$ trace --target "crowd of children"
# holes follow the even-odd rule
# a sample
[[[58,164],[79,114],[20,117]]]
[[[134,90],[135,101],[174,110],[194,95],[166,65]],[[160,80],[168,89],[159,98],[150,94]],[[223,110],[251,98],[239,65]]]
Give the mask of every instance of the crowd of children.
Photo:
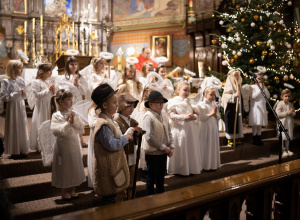
[[[149,80],[148,75],[155,71],[152,63],[145,62],[142,69],[142,76],[138,78],[134,64],[126,64],[122,78],[109,79],[104,67],[106,62],[104,58],[98,58],[93,61],[93,67],[88,76],[84,77],[79,73],[78,60],[74,57],[69,57],[66,63],[65,74],[51,80],[52,65],[48,63],[43,63],[38,66],[36,79],[32,81],[32,91],[27,91],[24,81],[21,76],[23,65],[19,60],[9,60],[6,69],[6,77],[1,83],[1,99],[6,102],[5,138],[4,136],[5,153],[13,157],[25,157],[30,150],[41,150],[37,143],[38,131],[40,125],[51,118],[51,132],[57,137],[53,155],[52,170],[52,185],[62,189],[62,199],[67,200],[79,197],[74,188],[86,180],[82,159],[82,148],[85,144],[82,138],[84,131],[84,123],[77,113],[72,109],[72,105],[84,99],[91,100],[91,106],[86,113],[90,130],[90,134],[88,146],[88,186],[94,189],[95,193],[102,197],[102,204],[108,204],[126,198],[134,198],[133,188],[136,159],[137,144],[132,139],[144,130],[139,167],[145,169],[146,191],[148,195],[164,192],[164,179],[165,173],[187,176],[191,174],[200,174],[202,170],[217,170],[220,166],[220,154],[218,121],[220,117],[218,109],[218,91],[212,86],[203,87],[200,101],[196,103],[191,101],[190,94],[190,83],[183,81],[178,82],[174,89],[172,82],[164,77],[167,71],[165,65],[159,65],[156,69],[156,74]],[[225,110],[226,137],[228,141],[228,146],[233,146],[233,138],[237,139],[236,144],[241,144],[243,136],[242,111],[243,113],[242,79],[239,71],[234,69],[229,71],[225,85],[221,103]],[[262,146],[261,135],[261,127],[267,125],[266,104],[257,85],[251,85],[249,123],[253,130],[253,144]],[[276,104],[275,109],[282,123],[287,127],[291,138],[293,138],[293,118],[296,112],[290,102],[291,92],[286,89],[281,94],[282,101]],[[27,92],[35,97],[35,106],[33,114],[30,136],[27,127],[27,119],[24,100],[27,99]],[[283,156],[293,155],[289,148],[289,143],[285,136],[282,143],[283,151]],[[262,75],[258,74],[259,85],[269,98],[269,92],[262,82]],[[161,83],[156,83],[159,77],[163,79]]]

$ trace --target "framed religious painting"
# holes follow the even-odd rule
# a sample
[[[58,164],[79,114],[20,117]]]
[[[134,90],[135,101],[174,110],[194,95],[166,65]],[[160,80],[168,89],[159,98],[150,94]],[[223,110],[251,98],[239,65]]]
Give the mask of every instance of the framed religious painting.
[[[14,10],[13,12],[19,14],[27,14],[27,0],[13,0],[13,4]]]
[[[152,52],[152,56],[157,57],[164,57],[168,58],[169,61],[164,64],[167,66],[172,66],[172,36],[170,33],[169,35],[165,35],[151,36],[150,39],[150,47]]]

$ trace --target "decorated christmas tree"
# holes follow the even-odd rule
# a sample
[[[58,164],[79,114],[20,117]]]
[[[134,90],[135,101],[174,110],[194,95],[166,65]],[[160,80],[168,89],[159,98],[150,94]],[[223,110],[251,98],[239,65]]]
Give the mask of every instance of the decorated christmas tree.
[[[244,76],[245,81],[250,82],[249,72],[257,72],[258,70],[264,72],[264,82],[271,94],[270,100],[274,102],[280,99],[281,90],[287,88],[292,91],[292,100],[296,110],[299,110],[300,90],[300,72],[295,70],[295,60],[298,55],[294,47],[299,41],[297,23],[293,21],[293,10],[292,1],[280,0],[233,0],[230,9],[231,13],[219,13],[220,25],[226,29],[226,34],[217,36],[217,40],[211,41],[219,51],[218,56],[223,58],[222,64],[226,66],[230,69],[235,68],[239,69]]]

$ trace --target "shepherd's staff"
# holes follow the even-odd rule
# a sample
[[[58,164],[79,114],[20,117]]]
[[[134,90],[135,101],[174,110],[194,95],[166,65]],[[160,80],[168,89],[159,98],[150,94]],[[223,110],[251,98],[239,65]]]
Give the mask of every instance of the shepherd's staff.
[[[132,191],[132,195],[131,199],[134,199],[135,197],[136,185],[137,175],[139,162],[140,156],[141,147],[142,137],[144,133],[145,135],[146,131],[141,131],[138,137],[138,143],[137,154],[135,168],[134,178]]]
[[[236,105],[235,114],[234,129],[233,145],[234,150],[236,145],[235,143],[237,141],[235,140],[236,138],[236,127],[237,119],[238,109],[239,99],[239,95],[236,99]],[[230,73],[233,78],[236,85],[237,91],[239,94],[239,85],[235,76],[231,73]]]

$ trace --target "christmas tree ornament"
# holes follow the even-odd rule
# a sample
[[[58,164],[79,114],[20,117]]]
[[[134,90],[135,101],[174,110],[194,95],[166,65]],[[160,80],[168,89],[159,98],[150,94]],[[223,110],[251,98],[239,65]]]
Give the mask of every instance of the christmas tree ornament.
[[[272,67],[276,67],[276,64],[272,64]]]
[[[241,7],[238,5],[236,5],[236,9],[239,9]]]
[[[292,4],[291,0],[290,2],[289,0],[288,5],[291,6]]]
[[[272,56],[274,54],[270,52],[269,55],[270,56]]]
[[[234,59],[237,60],[238,59],[238,55],[234,55]]]
[[[211,43],[215,45],[217,42],[218,41],[214,39],[210,41],[213,42]]]
[[[265,50],[263,52],[262,50],[262,55],[265,56],[266,56],[268,52]]]
[[[253,16],[254,20],[258,20],[259,16],[257,15],[255,15]]]
[[[218,57],[222,57],[222,54],[220,53],[217,54]]]
[[[288,81],[288,75],[284,75],[283,79],[284,81]]]
[[[274,23],[271,19],[269,22],[270,26],[271,25]]]
[[[240,51],[238,52],[237,53],[238,56],[242,56],[242,54]]]
[[[277,32],[280,33],[283,31],[280,29],[279,28]]]
[[[234,51],[233,49],[232,54],[235,55],[236,53],[235,49]]]
[[[222,21],[219,21],[219,24],[222,25],[224,24],[224,21],[220,20]]]
[[[233,59],[232,59],[230,60],[232,64],[235,60]]]
[[[263,77],[266,81],[268,79],[268,75],[264,75]]]
[[[294,75],[292,74],[288,77],[292,80],[294,80]]]
[[[260,46],[261,42],[257,41],[256,44],[258,46]]]
[[[232,1],[232,4],[235,4],[235,1]]]
[[[263,27],[261,25],[259,29],[262,31],[263,29]]]
[[[245,20],[245,18],[243,18],[242,17],[241,22],[244,22]]]
[[[271,7],[273,6],[272,3],[269,3],[268,6]]]
[[[275,46],[273,45],[271,45],[270,48],[271,50],[275,50]]]
[[[227,29],[227,33],[228,31],[229,33],[233,31],[233,29],[234,28],[230,27]]]
[[[279,83],[279,77],[275,76],[274,79],[276,83]]]
[[[238,46],[241,46],[241,43],[239,41]]]
[[[255,61],[252,57],[249,61],[250,64],[254,64]]]
[[[271,40],[270,38],[267,42],[267,44],[272,44],[273,42],[272,38]]]
[[[221,84],[223,88],[225,86],[225,82],[223,82]]]
[[[211,52],[214,53],[215,51],[215,49],[212,49]]]
[[[253,21],[250,25],[252,26],[250,27],[254,27],[255,25],[255,23]]]
[[[260,9],[262,7],[259,5],[257,5],[257,9]]]

